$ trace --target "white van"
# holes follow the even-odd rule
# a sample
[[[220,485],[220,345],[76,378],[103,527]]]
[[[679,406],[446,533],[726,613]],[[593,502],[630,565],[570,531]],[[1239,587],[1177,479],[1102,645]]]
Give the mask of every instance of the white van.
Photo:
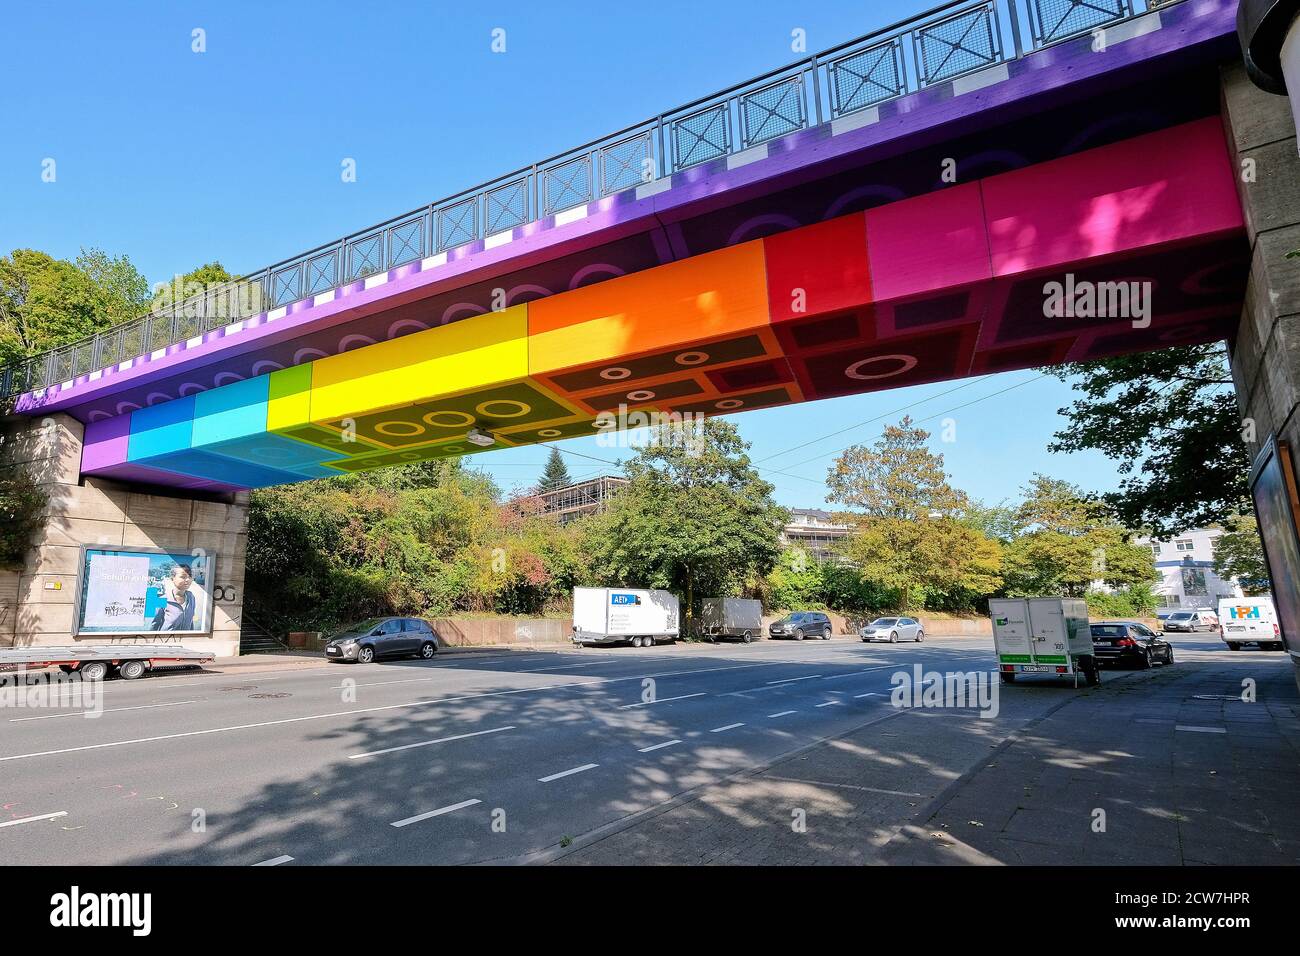
[[[1244,644],[1255,643],[1262,648],[1282,650],[1283,644],[1275,608],[1270,596],[1226,598],[1220,599],[1218,612],[1220,635],[1231,650],[1239,650]]]

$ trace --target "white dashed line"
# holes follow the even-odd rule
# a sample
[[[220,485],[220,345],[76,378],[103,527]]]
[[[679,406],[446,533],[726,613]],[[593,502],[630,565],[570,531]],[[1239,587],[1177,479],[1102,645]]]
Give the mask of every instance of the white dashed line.
[[[1206,733],[1225,734],[1227,729],[1214,727],[1189,725],[1176,725],[1175,730],[1178,731],[1189,732]]]
[[[427,746],[436,744],[517,729],[513,725],[494,729],[451,736],[394,747],[372,752],[350,755],[348,759],[357,759],[375,756]]]
[[[643,701],[631,704],[621,705],[619,709],[627,709],[667,702],[697,697],[707,695],[703,692],[666,698],[660,698],[648,701]]]
[[[37,821],[57,818],[67,816],[67,811],[56,812],[21,818],[0,823],[0,828],[4,828]]]
[[[823,675],[809,675],[807,676],[783,679],[765,682],[769,685],[783,684],[792,682],[818,678]]]
[[[717,733],[744,726],[746,725],[742,722],[737,722],[712,729],[710,733]]]
[[[835,705],[840,705],[845,702],[838,700],[831,700],[815,705],[815,706],[819,708]]]
[[[459,803],[443,807],[394,822],[389,826],[399,828],[474,805],[481,803],[480,799],[470,799]]]
[[[642,748],[637,752],[646,753],[682,743],[681,739],[674,739]]]
[[[538,779],[538,782],[548,782],[579,773],[598,767],[600,765],[593,763],[589,763],[564,771],[543,777]]]
[[[287,855],[282,855],[251,865],[256,867],[267,866],[276,866],[293,861],[294,857]]]
[[[792,710],[786,710],[780,712],[768,715],[769,718],[776,718],[796,713],[798,711]]]
[[[200,702],[202,699],[192,700],[117,708],[108,708],[97,713],[109,713],[175,706]],[[10,718],[10,722],[17,722],[64,717],[86,716],[96,714],[95,711],[86,710],[66,713],[42,715],[18,718]]]
[[[877,692],[870,692],[868,693],[854,695],[854,699],[858,699],[877,696],[882,696]]]

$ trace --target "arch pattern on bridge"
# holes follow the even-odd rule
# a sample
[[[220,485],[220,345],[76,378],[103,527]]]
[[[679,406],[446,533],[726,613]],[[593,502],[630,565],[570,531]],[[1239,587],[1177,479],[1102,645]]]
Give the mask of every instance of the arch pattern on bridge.
[[[224,490],[261,487],[488,450],[465,441],[471,427],[492,435],[495,448],[567,438],[633,423],[619,411],[713,415],[1228,336],[1240,307],[1247,265],[1242,215],[1221,127],[1213,117],[740,244],[491,312],[404,334],[93,422],[87,426],[82,473],[138,482]],[[1044,314],[1045,283],[1066,278],[1073,286],[1113,282],[1146,282],[1151,294],[1148,324],[1141,316],[1101,314],[1049,317]]]

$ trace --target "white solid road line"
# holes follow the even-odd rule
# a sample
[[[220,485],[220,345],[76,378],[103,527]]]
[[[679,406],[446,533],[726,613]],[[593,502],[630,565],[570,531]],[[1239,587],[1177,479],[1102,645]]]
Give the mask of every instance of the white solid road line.
[[[1175,731],[1190,732],[1221,734],[1225,734],[1227,729],[1215,727],[1190,725],[1176,725]]]
[[[391,823],[392,827],[399,828],[428,819],[481,803],[480,799],[471,799],[433,810]]]
[[[67,811],[59,811],[51,813],[21,818],[0,823],[0,828],[4,828],[32,822],[57,818],[67,816]]]
[[[600,765],[593,763],[589,763],[574,768],[540,778],[538,778],[538,782],[548,782],[579,773],[598,767]]]
[[[251,865],[256,867],[265,866],[276,866],[293,861],[294,857],[287,855],[282,855]]]
[[[176,702],[172,702],[117,708],[107,708],[98,712],[98,714],[175,706],[200,702],[206,699],[196,699]],[[9,719],[10,722],[18,722],[65,717],[85,716],[97,712],[90,710],[82,710],[64,713],[43,715]]]
[[[699,692],[693,694],[683,695],[667,698],[660,698],[653,700],[624,705],[621,705],[619,709],[627,709],[639,707],[702,696],[706,696],[705,692]]]
[[[887,665],[885,666],[872,668],[860,671],[842,674],[826,675],[821,679],[832,680],[857,676],[887,670],[896,669],[896,665]]]
[[[810,675],[802,677],[797,677],[765,682],[769,685],[783,684],[810,679],[814,679],[823,676],[821,675]]]
[[[371,752],[349,755],[349,759],[357,759],[381,755],[447,742],[496,733],[517,729],[514,725],[480,731],[450,736],[393,747]]]
[[[881,696],[881,694],[877,692],[871,692],[867,693],[854,695],[854,699],[858,699],[876,696]]]
[[[766,715],[770,718],[775,718],[784,716],[796,713],[796,710],[786,710],[774,714]]]
[[[746,725],[742,722],[737,722],[712,729],[710,733],[717,733],[744,726]]]
[[[646,747],[640,748],[638,752],[642,753],[646,753],[654,751],[681,743],[681,739],[674,739]]]
[[[830,700],[825,702],[814,705],[819,708],[835,705],[840,705],[845,702],[838,700]]]

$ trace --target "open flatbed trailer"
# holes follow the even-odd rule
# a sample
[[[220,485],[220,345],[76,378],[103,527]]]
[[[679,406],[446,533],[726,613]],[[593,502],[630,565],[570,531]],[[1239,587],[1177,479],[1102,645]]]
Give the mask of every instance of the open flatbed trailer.
[[[127,680],[137,679],[156,666],[172,664],[200,666],[214,661],[215,657],[210,653],[192,650],[179,645],[155,644],[134,644],[47,646],[0,649],[0,673],[11,672],[20,668],[34,669],[58,666],[65,673],[76,673],[86,680],[101,680],[113,674]]]

